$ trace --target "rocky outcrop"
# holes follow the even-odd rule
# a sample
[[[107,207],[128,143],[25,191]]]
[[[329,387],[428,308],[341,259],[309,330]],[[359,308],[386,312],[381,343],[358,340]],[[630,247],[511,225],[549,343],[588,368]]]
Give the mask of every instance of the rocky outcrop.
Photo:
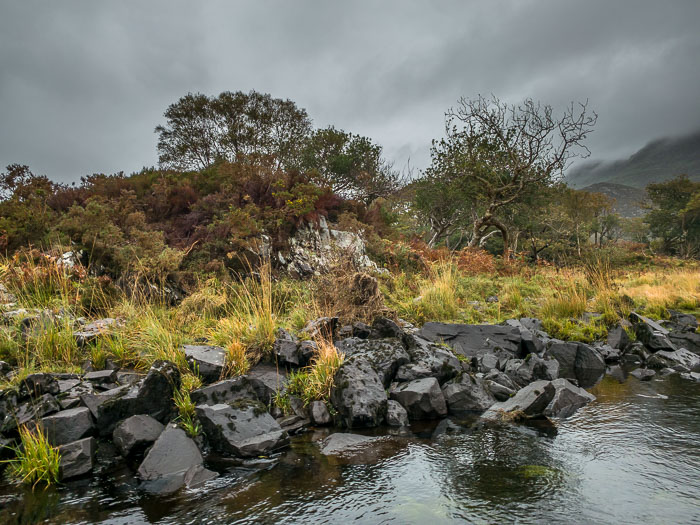
[[[369,361],[362,356],[353,356],[346,360],[340,367],[335,376],[334,385],[331,391],[330,400],[338,415],[339,422],[348,428],[373,427],[380,425],[384,421],[387,404],[387,397],[383,382]]]
[[[520,357],[522,337],[518,328],[509,326],[495,325],[481,325],[451,324],[430,322],[424,324],[417,335],[429,341],[444,343],[452,347],[456,353],[469,357],[477,357],[489,353],[496,353],[500,350],[506,352],[511,357]]]

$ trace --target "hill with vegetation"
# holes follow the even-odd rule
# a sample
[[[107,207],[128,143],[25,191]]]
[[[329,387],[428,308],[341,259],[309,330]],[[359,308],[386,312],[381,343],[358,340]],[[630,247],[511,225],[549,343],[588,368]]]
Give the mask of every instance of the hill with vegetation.
[[[700,130],[691,134],[680,137],[658,139],[649,143],[628,158],[610,162],[593,162],[585,163],[573,169],[567,176],[567,182],[571,187],[582,188],[598,183],[613,183],[638,188],[643,188],[652,183],[664,182],[681,174],[687,174],[691,180],[700,180]]]

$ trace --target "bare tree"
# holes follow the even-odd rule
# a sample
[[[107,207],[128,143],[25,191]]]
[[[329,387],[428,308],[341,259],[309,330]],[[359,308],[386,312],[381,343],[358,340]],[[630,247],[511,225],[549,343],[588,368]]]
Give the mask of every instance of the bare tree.
[[[586,157],[591,154],[584,142],[597,121],[597,114],[588,109],[588,102],[571,104],[558,116],[551,107],[529,99],[518,105],[510,105],[493,96],[489,98],[479,96],[473,99],[460,99],[458,105],[446,113],[447,138],[433,145],[433,164],[428,171],[431,176],[448,175],[462,180],[462,186],[472,197],[472,210],[475,215],[469,246],[479,246],[484,236],[494,227],[502,233],[505,253],[509,250],[509,228],[499,215],[505,207],[518,201],[525,192],[541,185],[548,185],[557,180],[575,157]]]

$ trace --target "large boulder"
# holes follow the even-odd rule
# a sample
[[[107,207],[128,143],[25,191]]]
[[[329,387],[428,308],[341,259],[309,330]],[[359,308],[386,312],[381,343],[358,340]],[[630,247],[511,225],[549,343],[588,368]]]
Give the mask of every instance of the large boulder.
[[[288,444],[288,438],[287,434],[259,401],[244,400],[228,404],[223,403],[214,405],[197,405],[196,412],[209,443],[212,447],[222,453],[230,454],[240,457],[252,457],[267,454]]]
[[[582,386],[590,386],[594,384],[604,375],[606,367],[603,357],[592,347],[584,343],[555,341],[550,346],[545,353],[545,358],[555,358],[559,363],[559,376],[568,379],[575,379]]]
[[[330,400],[338,415],[339,422],[349,428],[366,427],[375,427],[381,424],[385,417],[387,404],[387,395],[382,381],[370,362],[362,356],[356,356],[345,360],[336,373],[333,387],[331,391]]]
[[[680,372],[700,372],[700,356],[683,348],[673,351],[674,352],[661,350],[656,352],[648,359],[647,364],[648,367],[657,369],[670,368]]]
[[[94,465],[95,460],[96,440],[92,437],[88,437],[74,442],[62,445],[58,449],[60,456],[60,479],[65,480],[85,475],[91,471]]]
[[[486,410],[496,403],[496,399],[489,389],[485,381],[470,374],[464,373],[459,377],[451,380],[443,385],[442,390],[449,412],[458,415],[467,412],[482,412]]]
[[[138,468],[137,475],[144,482],[147,490],[160,493],[171,493],[186,485],[194,486],[212,478],[215,474],[203,468],[203,458],[195,442],[180,428],[173,424],[169,424],[155,442]]]
[[[454,377],[462,371],[462,365],[450,347],[433,343],[414,334],[406,334],[403,339],[411,362],[400,366],[396,373],[395,380],[405,382],[428,377],[436,377],[441,384]]]
[[[676,348],[668,337],[669,331],[657,322],[633,312],[630,315],[630,320],[633,324],[637,339],[645,345],[650,351],[655,352],[660,350],[669,351],[675,351]]]
[[[226,358],[226,350],[220,346],[200,345],[184,345],[182,348],[190,368],[199,374],[205,381],[209,382],[216,381],[221,378],[224,370]]]
[[[218,382],[193,391],[189,394],[193,404],[206,404],[211,405],[223,403],[227,403],[243,399],[256,398],[256,390],[247,376],[240,376]]]
[[[93,418],[88,408],[84,407],[71,408],[73,409],[64,410],[52,415],[42,418],[40,426],[47,437],[48,441],[54,446],[62,445],[79,440],[90,435],[94,430]]]
[[[164,425],[148,415],[134,415],[121,422],[115,429],[113,435],[113,442],[123,457],[127,457],[142,452],[160,436],[164,429]]]
[[[513,397],[503,402],[496,403],[488,410],[484,413],[483,417],[487,419],[496,419],[514,417],[541,417],[548,406],[555,396],[556,390],[551,381],[541,380],[532,383],[518,391]]]
[[[401,404],[406,410],[410,418],[415,420],[436,418],[445,416],[447,413],[447,406],[437,378],[429,377],[398,384],[390,390],[390,397]]]
[[[456,353],[469,357],[477,357],[487,353],[492,353],[498,349],[506,351],[514,357],[519,357],[521,353],[521,347],[522,337],[519,329],[511,326],[495,325],[481,325],[453,324],[430,322],[424,324],[417,335],[429,341],[446,343],[452,347]]]
[[[565,418],[570,416],[577,410],[597,398],[583,389],[574,385],[564,378],[552,380],[551,384],[555,389],[555,393],[552,399],[543,412],[543,415],[556,418]]]
[[[379,376],[385,388],[389,386],[394,378],[398,369],[402,366],[410,362],[411,358],[400,340],[395,338],[389,338],[366,340],[362,340],[353,338],[353,345],[341,345],[346,351],[346,356],[354,356],[363,358],[370,363]]]

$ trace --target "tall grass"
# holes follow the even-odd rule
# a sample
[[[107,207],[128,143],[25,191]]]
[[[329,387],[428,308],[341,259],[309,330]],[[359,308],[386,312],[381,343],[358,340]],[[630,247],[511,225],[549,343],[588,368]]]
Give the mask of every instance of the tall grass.
[[[309,366],[302,370],[291,373],[289,377],[288,392],[293,395],[298,395],[306,404],[318,400],[327,400],[334,385],[334,376],[344,360],[344,354],[339,352],[332,342],[325,340],[317,340],[318,349]]]
[[[59,480],[60,466],[60,455],[57,448],[52,447],[44,433],[40,431],[33,432],[25,426],[20,426],[19,431],[21,445],[15,449],[16,457],[6,461],[10,476],[34,487],[39,483],[50,484],[55,483]]]

